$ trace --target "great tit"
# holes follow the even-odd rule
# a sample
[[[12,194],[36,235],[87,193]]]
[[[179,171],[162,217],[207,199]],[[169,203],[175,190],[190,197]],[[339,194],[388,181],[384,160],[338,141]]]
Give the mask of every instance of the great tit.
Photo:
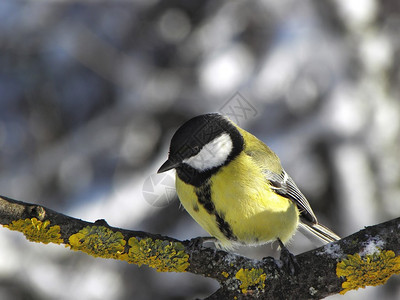
[[[239,245],[258,245],[277,240],[282,244],[288,243],[300,224],[326,243],[340,239],[338,235],[319,223],[307,200],[291,178],[282,167],[279,158],[268,146],[251,134],[241,128],[226,117],[217,113],[211,113],[194,117],[182,125],[172,137],[168,159],[159,169],[158,173],[172,169],[176,169],[176,190],[181,203],[191,216],[212,236],[216,238],[220,247],[230,250]]]

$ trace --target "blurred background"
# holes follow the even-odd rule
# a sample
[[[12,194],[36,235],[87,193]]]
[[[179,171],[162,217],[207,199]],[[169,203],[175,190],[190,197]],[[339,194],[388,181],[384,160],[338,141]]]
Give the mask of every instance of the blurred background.
[[[394,0],[320,1],[174,1],[140,0],[118,1],[30,1],[1,0],[0,9],[0,194],[16,199],[40,204],[68,215],[90,221],[105,219],[112,226],[159,233],[181,239],[187,239],[206,234],[180,206],[175,196],[173,174],[154,175],[167,156],[169,141],[175,130],[186,120],[202,113],[220,111],[267,143],[280,157],[285,168],[309,200],[319,220],[344,237],[368,226],[400,216],[400,3]],[[95,258],[54,245],[31,244],[20,234],[0,227],[0,299],[190,299],[206,297],[219,287],[214,281],[190,274],[158,273],[152,269],[110,260]],[[395,276],[384,286],[355,291],[328,299],[400,299],[400,278]],[[295,254],[321,246],[318,241],[307,239],[299,232],[288,247]],[[257,248],[239,249],[239,253],[257,258],[269,255],[277,257],[276,244]]]

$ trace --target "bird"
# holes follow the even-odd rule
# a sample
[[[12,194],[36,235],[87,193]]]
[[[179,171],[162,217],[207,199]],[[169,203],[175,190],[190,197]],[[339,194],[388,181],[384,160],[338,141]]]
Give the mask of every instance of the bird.
[[[279,158],[267,145],[250,133],[241,128],[227,117],[219,113],[209,113],[194,117],[179,127],[171,139],[168,158],[159,169],[158,174],[172,169],[176,170],[175,181],[177,194],[182,205],[192,218],[212,236],[220,249],[232,250],[240,245],[253,246],[278,241],[282,250],[290,240],[300,226],[305,228],[325,243],[336,241],[341,238],[327,227],[319,223],[309,203],[293,180],[283,168]]]

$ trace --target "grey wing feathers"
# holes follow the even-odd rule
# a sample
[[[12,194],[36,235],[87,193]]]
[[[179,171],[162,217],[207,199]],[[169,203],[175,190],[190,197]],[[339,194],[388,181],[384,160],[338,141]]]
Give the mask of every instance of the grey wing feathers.
[[[303,227],[309,231],[322,240],[328,243],[331,242],[335,241],[340,240],[340,237],[333,232],[328,228],[321,224],[317,223],[308,223],[302,219],[302,223],[300,223]]]
[[[313,223],[317,223],[317,219],[304,195],[301,192],[290,176],[283,170],[279,175],[268,170],[264,171],[266,175],[266,179],[270,181],[273,191],[280,195],[290,199],[299,207],[300,213],[301,218]]]
[[[273,191],[282,196],[291,199],[295,203],[298,208],[300,212],[300,219],[303,226],[311,232],[322,240],[326,242],[330,242],[335,241],[341,238],[329,229],[321,224],[318,223],[317,219],[304,195],[301,192],[290,176],[283,170],[281,174],[277,174],[268,170],[264,170],[265,175],[267,180],[271,183]]]

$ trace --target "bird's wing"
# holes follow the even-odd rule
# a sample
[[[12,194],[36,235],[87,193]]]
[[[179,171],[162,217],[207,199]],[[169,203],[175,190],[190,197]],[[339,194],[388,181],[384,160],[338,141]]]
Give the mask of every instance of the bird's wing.
[[[256,164],[256,165],[261,167],[266,179],[270,184],[271,189],[276,193],[293,201],[300,211],[300,217],[308,222],[317,223],[317,219],[306,198],[301,192],[293,180],[280,165],[279,159],[273,151],[260,141],[265,148],[266,146],[266,151],[261,151],[258,149],[250,149],[246,152]]]
[[[300,212],[300,217],[302,225],[308,230],[322,240],[326,242],[330,242],[335,241],[341,238],[335,233],[328,228],[318,222],[316,217],[311,208],[306,198],[300,191],[296,185],[293,180],[284,170],[278,175],[268,170],[264,172],[268,181],[271,183],[272,189],[275,192],[280,195],[290,199],[295,203],[298,208]]]
[[[314,213],[311,208],[309,203],[306,198],[301,192],[291,177],[283,170],[279,175],[269,170],[263,170],[267,180],[270,182],[272,190],[276,193],[284,197],[288,198],[294,202],[298,208],[300,212],[300,217],[312,223],[317,223],[317,219]]]
[[[267,181],[268,181],[273,192],[289,199],[296,205],[300,213],[300,219],[305,228],[307,229],[322,240],[326,242],[330,242],[341,239],[340,237],[326,227],[319,223],[306,198],[301,192],[293,180],[280,165],[279,159],[271,149],[260,141],[258,139],[259,143],[255,143],[258,147],[251,149],[245,149],[246,154],[250,156],[257,166],[261,167]],[[263,151],[259,149],[263,147]]]

